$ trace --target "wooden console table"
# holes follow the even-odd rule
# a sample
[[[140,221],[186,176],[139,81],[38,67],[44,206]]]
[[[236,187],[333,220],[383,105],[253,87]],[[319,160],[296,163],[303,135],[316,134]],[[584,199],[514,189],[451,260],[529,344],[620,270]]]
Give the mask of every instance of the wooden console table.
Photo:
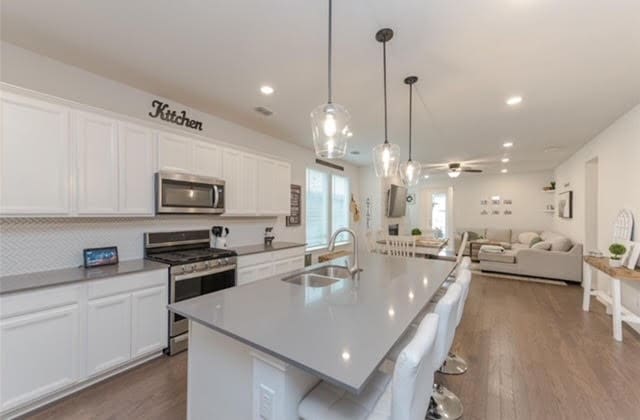
[[[605,257],[600,257],[586,256],[584,259],[585,265],[583,286],[584,290],[583,297],[583,311],[589,311],[591,296],[596,296],[611,306],[613,322],[613,335],[615,340],[622,341],[622,322],[635,323],[640,323],[640,317],[632,313],[622,306],[621,301],[621,281],[636,281],[640,282],[640,271],[623,268],[614,268],[609,265],[609,259]],[[593,275],[594,270],[600,271],[611,277],[611,296],[604,291],[596,290],[591,290]]]

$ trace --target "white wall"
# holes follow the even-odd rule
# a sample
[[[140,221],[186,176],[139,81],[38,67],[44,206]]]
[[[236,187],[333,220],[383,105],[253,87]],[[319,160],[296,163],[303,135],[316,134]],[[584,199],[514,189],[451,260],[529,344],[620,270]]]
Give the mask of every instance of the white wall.
[[[562,219],[554,217],[553,223],[554,229],[565,234],[577,242],[584,242],[586,236],[585,205],[585,164],[592,159],[598,157],[598,207],[597,211],[598,225],[598,249],[604,253],[612,242],[613,224],[619,209],[630,209],[634,214],[636,224],[633,240],[640,241],[640,121],[640,105],[637,105],[601,133],[555,170],[555,176],[560,190],[574,190],[574,210],[572,219]],[[640,314],[640,284],[636,283],[623,284],[623,305]],[[599,288],[608,288],[608,281],[599,281]]]
[[[215,224],[223,224],[231,228],[230,245],[240,245],[261,242],[264,226],[274,226],[276,240],[305,242],[304,216],[301,227],[285,227],[284,217],[252,220],[240,219],[229,220],[213,217],[184,217],[180,219],[161,217],[144,220],[112,220],[30,219],[14,220],[0,219],[2,238],[0,242],[0,275],[60,268],[81,263],[82,248],[99,245],[116,245],[125,251],[122,260],[142,257],[142,232],[180,228],[209,228]],[[195,119],[203,122],[203,131],[196,133],[208,138],[284,159],[292,163],[292,183],[302,185],[304,203],[305,169],[316,164],[313,151],[263,134],[161,97],[34,53],[5,42],[0,42],[0,78],[2,82],[154,123],[159,121],[148,116],[153,99],[164,99],[176,110],[186,109]],[[345,167],[344,173],[350,180],[351,191],[357,199],[359,195],[358,167],[338,162]],[[170,130],[180,129],[173,124],[162,122]],[[31,253],[34,246],[46,254]],[[181,129],[188,134],[193,134],[193,130]],[[308,140],[311,147],[311,132]],[[117,236],[111,232],[121,232]]]
[[[424,201],[421,192],[426,189],[436,189],[453,187],[453,221],[454,229],[498,227],[511,228],[515,230],[549,230],[552,226],[552,215],[543,212],[547,204],[552,204],[554,200],[553,194],[543,192],[542,188],[554,179],[551,171],[494,175],[484,174],[463,174],[455,179],[440,177],[436,179],[430,178],[412,190],[417,192],[418,201]],[[496,207],[501,211],[501,215],[481,215],[481,209],[486,208],[491,209],[491,206],[481,206],[480,201],[487,200],[496,195],[504,199],[512,200],[512,205],[501,205]],[[412,209],[411,227],[419,227],[425,225],[417,208],[430,208],[419,202]],[[503,215],[505,209],[511,209],[512,215]]]

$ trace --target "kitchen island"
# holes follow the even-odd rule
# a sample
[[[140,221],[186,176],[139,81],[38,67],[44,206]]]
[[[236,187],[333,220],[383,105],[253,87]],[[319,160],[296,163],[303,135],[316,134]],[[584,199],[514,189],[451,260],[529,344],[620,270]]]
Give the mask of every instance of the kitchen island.
[[[423,259],[410,259],[370,254],[362,256],[360,265],[363,270],[356,279],[307,278],[305,283],[323,287],[315,287],[284,281],[300,273],[329,266],[347,266],[349,257],[169,305],[171,310],[189,319],[188,419],[219,418],[247,419],[254,418],[277,419],[297,419],[297,406],[302,397],[320,380],[325,380],[354,394],[361,392],[374,375],[388,352],[402,336],[413,320],[428,303],[455,266],[454,262]]]

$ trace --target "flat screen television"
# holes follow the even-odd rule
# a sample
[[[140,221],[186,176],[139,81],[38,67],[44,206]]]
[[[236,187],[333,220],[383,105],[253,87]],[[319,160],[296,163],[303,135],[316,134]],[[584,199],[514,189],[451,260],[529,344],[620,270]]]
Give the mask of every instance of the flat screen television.
[[[387,217],[401,217],[405,216],[406,210],[406,206],[407,188],[400,186],[396,185],[392,185],[388,191],[387,196]]]

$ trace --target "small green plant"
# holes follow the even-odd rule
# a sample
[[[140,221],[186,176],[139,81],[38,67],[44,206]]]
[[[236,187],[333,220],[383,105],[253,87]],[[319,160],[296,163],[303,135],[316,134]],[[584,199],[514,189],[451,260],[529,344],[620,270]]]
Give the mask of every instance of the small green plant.
[[[611,245],[610,244],[609,251],[611,254],[611,259],[616,260],[620,260],[622,255],[624,255],[626,251],[626,247],[624,245],[617,243],[615,243]]]
[[[423,234],[419,228],[413,228],[411,231],[411,235],[415,236],[419,236]]]

